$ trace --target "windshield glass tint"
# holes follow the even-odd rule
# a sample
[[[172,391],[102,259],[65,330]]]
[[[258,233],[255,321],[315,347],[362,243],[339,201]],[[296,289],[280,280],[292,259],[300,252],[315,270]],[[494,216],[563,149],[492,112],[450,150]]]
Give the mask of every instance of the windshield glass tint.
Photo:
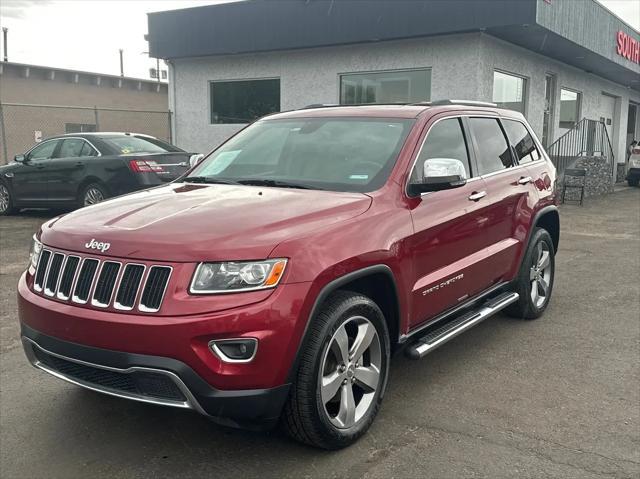
[[[158,142],[154,142],[153,140],[140,137],[130,136],[120,136],[116,137],[103,137],[102,139],[116,149],[119,154],[153,153],[164,153],[171,150],[166,149]]]
[[[189,176],[208,177],[239,181],[250,179],[272,180],[337,191],[373,191],[384,184],[414,120],[393,119],[308,118],[291,120],[267,120],[255,123],[222,146],[201,163]]]

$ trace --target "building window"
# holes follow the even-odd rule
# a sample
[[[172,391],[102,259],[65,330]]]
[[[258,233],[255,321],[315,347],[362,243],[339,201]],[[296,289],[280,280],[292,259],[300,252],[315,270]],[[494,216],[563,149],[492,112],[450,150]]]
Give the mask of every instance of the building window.
[[[581,102],[581,93],[565,89],[561,89],[560,114],[560,119],[559,124],[560,128],[569,129],[573,128],[577,122],[580,114]]]
[[[505,73],[498,71],[494,71],[493,90],[493,100],[499,107],[517,111],[524,114],[525,112],[526,79],[521,77]]]
[[[65,123],[65,133],[75,133],[92,132],[96,132],[96,124],[85,124]]]
[[[344,74],[340,76],[340,103],[345,105],[375,103],[392,103],[399,102],[408,103],[430,101],[431,81],[431,69],[417,69],[415,70],[405,70],[350,74]]]
[[[210,83],[211,124],[240,124],[249,123],[265,115],[280,111],[280,79],[262,79],[260,80],[216,81]]]

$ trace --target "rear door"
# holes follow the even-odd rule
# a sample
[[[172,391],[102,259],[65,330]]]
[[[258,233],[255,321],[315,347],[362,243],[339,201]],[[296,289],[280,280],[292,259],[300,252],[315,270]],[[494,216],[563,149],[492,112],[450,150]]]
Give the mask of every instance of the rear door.
[[[68,202],[76,200],[79,186],[85,177],[87,169],[87,161],[91,161],[92,158],[99,155],[96,149],[83,138],[75,137],[62,139],[61,144],[54,158],[50,161],[49,170],[50,174],[49,179],[49,196],[52,201]]]
[[[26,154],[21,168],[14,170],[13,184],[15,197],[21,202],[42,203],[48,201],[49,195],[48,187],[49,173],[49,168],[51,160],[58,148],[59,144],[59,140],[54,139],[45,141],[33,148]]]
[[[536,200],[536,195],[529,170],[524,166],[519,165],[498,117],[472,117],[468,119],[474,145],[479,172],[484,180],[487,190],[485,215],[486,227],[484,240],[491,249],[491,254],[487,256],[485,263],[491,272],[492,281],[496,283],[512,279],[517,261],[527,238],[528,226],[533,213],[532,208]]]
[[[451,158],[460,160],[464,164],[469,179],[463,187],[423,194],[411,212],[415,232],[408,241],[413,263],[413,274],[411,328],[458,304],[487,287],[487,279],[480,260],[484,246],[483,233],[485,226],[482,212],[486,201],[483,196],[486,189],[483,179],[474,173],[470,159],[471,142],[462,119],[457,117],[447,117],[436,120],[429,128],[418,154],[411,175],[413,179],[421,178],[425,160],[436,158]]]

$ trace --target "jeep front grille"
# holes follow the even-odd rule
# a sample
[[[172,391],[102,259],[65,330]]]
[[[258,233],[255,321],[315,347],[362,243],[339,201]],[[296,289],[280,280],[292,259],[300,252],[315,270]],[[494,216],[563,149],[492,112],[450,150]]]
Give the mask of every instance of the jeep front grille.
[[[41,253],[34,280],[34,290],[38,293],[64,301],[69,301],[80,304],[90,303],[91,306],[102,308],[112,307],[118,310],[129,311],[135,309],[144,312],[156,312],[160,310],[172,271],[172,267],[161,265],[152,265],[147,268],[144,264],[118,262],[113,260],[102,261],[96,258],[87,258],[44,249]]]

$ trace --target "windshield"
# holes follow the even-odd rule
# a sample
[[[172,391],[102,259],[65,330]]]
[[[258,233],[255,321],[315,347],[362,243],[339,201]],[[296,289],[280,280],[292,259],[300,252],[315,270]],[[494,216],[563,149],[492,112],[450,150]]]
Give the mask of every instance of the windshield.
[[[177,152],[181,150],[157,139],[151,138],[127,135],[121,136],[103,137],[101,139],[117,150],[118,154],[156,153]]]
[[[386,180],[414,121],[402,119],[307,118],[287,120],[263,120],[250,126],[216,150],[188,175],[182,181],[221,182],[232,182],[273,186],[296,187],[358,192],[372,191],[382,186]]]

